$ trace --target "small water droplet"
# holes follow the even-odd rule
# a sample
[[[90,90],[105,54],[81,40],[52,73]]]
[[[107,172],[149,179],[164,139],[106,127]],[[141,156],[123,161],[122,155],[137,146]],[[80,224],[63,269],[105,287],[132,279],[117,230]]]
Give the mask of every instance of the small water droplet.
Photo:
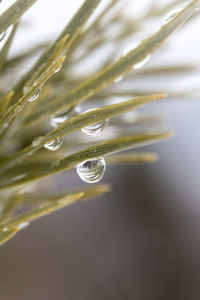
[[[41,91],[43,86],[40,87],[34,92],[30,95],[28,101],[31,102],[35,101],[40,95]],[[23,94],[25,95],[29,92],[30,88],[31,87],[25,86],[23,89]]]
[[[109,120],[107,119],[102,121],[101,121],[90,125],[81,129],[83,133],[84,133],[88,135],[97,136],[104,132],[108,126],[109,124]],[[94,110],[94,108],[92,109],[85,111],[88,112]]]
[[[150,54],[148,55],[142,60],[134,65],[133,64],[133,69],[136,70],[137,70],[145,66],[149,60],[151,56]]]
[[[123,56],[125,56],[130,52],[138,47],[139,43],[134,43],[132,44],[127,46],[124,51],[123,54]]]
[[[0,41],[1,41],[5,38],[7,31],[6,29],[5,31],[0,34]]]
[[[52,141],[49,141],[51,142],[45,144],[44,147],[49,150],[54,151],[58,150],[61,146],[63,142],[63,138],[62,137],[58,137],[56,138]]]
[[[113,81],[116,83],[120,82],[121,80],[122,82],[123,76],[121,76],[117,78]]]
[[[29,224],[29,222],[23,222],[18,225],[18,229],[25,229]]]
[[[50,123],[53,127],[57,127],[57,126],[71,118],[72,118],[78,115],[80,111],[81,110],[77,107],[75,108],[74,108],[60,112],[56,114],[51,118]]]
[[[7,232],[9,229],[6,227],[4,227],[3,230],[3,232]]]
[[[32,142],[32,146],[35,147],[39,146],[42,142],[44,138],[43,136],[39,136],[35,138],[34,138]]]
[[[28,100],[29,102],[33,102],[34,101],[40,96],[41,88],[40,88],[36,90],[34,94],[33,92],[33,96],[32,94]]]
[[[85,161],[84,161],[77,165],[77,168],[76,168],[78,176],[84,181],[88,183],[94,183],[98,182],[103,178],[106,168],[106,164],[104,158],[97,158]]]
[[[58,65],[60,66],[54,71],[54,73],[58,73],[62,68],[62,65]]]
[[[180,7],[179,7],[175,9],[170,12],[165,16],[164,20],[163,20],[161,25],[164,26],[168,23],[175,17],[176,17],[177,14],[181,12],[182,8]]]

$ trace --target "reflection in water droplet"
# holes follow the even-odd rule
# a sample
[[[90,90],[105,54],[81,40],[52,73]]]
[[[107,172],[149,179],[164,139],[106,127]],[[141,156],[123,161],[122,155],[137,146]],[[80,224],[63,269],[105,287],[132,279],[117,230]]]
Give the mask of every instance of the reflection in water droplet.
[[[63,142],[63,138],[62,137],[58,137],[56,138],[52,141],[48,143],[45,144],[44,147],[49,150],[54,151],[58,150],[61,146]]]
[[[162,22],[162,24],[160,25],[164,26],[172,20],[182,9],[180,6],[179,8],[177,8],[173,10],[167,14]]]
[[[74,108],[60,112],[56,114],[51,118],[50,123],[53,127],[56,127],[67,120],[74,117],[78,115],[80,111],[78,107],[77,107],[75,108]]]
[[[97,158],[89,160],[81,162],[83,163],[78,164],[76,169],[79,176],[84,182],[90,183],[94,183],[98,182],[103,178],[106,168],[106,164],[104,158]]]
[[[90,125],[81,129],[83,133],[84,133],[88,135],[97,136],[104,132],[106,128],[107,128],[109,124],[109,120],[107,119],[102,121],[101,121]],[[94,110],[94,109],[95,108],[91,109],[85,112],[88,112]]]
[[[152,55],[147,55],[143,60],[139,62],[134,65],[133,64],[133,69],[136,70],[141,68],[145,66],[149,60],[151,56]]]
[[[29,222],[23,222],[19,224],[18,227],[20,229],[25,229],[29,224]]]

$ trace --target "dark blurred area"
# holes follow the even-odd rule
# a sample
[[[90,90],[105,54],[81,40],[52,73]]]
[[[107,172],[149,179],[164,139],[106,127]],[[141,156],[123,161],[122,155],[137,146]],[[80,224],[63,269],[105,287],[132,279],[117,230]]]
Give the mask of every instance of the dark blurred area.
[[[21,232],[0,249],[0,287],[1,295],[0,299],[9,300],[35,299],[40,300],[68,299],[73,300],[85,299],[89,300],[112,299],[139,299],[143,300],[168,299],[195,300],[200,298],[199,280],[200,276],[200,240],[199,236],[200,220],[199,180],[200,176],[199,165],[199,140],[196,136],[196,129],[199,124],[199,103],[181,103],[175,102],[161,107],[167,112],[172,126],[176,131],[176,137],[170,141],[149,147],[149,149],[160,153],[161,159],[158,163],[147,165],[117,166],[108,169],[104,181],[111,182],[113,189],[110,193],[99,199],[73,205],[54,214],[37,221]],[[59,182],[60,188],[64,185],[80,184],[74,173],[65,178],[65,182]]]

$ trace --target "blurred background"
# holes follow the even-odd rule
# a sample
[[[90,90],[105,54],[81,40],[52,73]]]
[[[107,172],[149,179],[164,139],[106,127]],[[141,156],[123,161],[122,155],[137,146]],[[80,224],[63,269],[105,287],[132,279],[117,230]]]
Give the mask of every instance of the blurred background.
[[[129,299],[146,300],[167,299],[200,300],[200,183],[200,162],[199,157],[200,149],[199,134],[200,120],[199,116],[200,108],[198,93],[194,97],[171,99],[151,105],[145,111],[164,114],[163,128],[173,129],[176,133],[175,137],[169,141],[142,149],[159,153],[160,161],[149,165],[129,165],[108,167],[103,182],[110,182],[113,190],[103,197],[83,203],[73,205],[35,222],[18,234],[0,249],[0,300],[21,300],[68,299],[72,300]],[[47,42],[55,38],[83,2],[78,0],[71,1],[57,0],[56,2],[40,0],[23,17],[23,25],[17,36],[10,55],[11,56],[42,41]],[[147,67],[166,65],[170,62],[177,64],[185,63],[198,66],[200,49],[199,36],[200,17],[198,17],[186,25],[173,36],[167,45],[153,56]],[[172,78],[168,76],[148,77],[145,82],[137,77],[133,83],[139,90],[144,87],[148,90],[167,91],[181,90],[193,87],[198,90],[200,79],[198,70],[190,74],[183,74]],[[69,174],[61,174],[51,177],[50,182],[60,191],[70,187],[85,186],[73,171]],[[144,1],[127,1],[128,15],[136,18],[142,15],[152,0]],[[161,20],[157,18],[148,22],[138,35],[141,40],[159,28]],[[1,12],[14,1],[6,0],[0,4]],[[43,185],[45,191],[47,184],[45,179]]]

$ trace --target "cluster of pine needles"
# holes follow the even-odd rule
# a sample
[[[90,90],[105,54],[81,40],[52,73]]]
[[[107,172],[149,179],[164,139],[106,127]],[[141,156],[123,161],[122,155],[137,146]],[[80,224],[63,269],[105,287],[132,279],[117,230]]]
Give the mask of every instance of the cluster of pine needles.
[[[123,79],[133,83],[134,78],[163,73],[180,73],[193,70],[191,66],[184,66],[142,67],[147,59],[181,26],[198,15],[199,0],[192,0],[184,4],[179,0],[171,2],[160,3],[156,0],[149,7],[142,16],[135,18],[124,15],[126,1],[85,0],[79,9],[57,38],[49,43],[38,44],[33,48],[11,57],[8,54],[14,38],[23,22],[19,18],[38,0],[18,0],[7,9],[0,17],[0,34],[1,38],[0,63],[0,71],[1,81],[6,82],[5,88],[1,87],[0,96],[0,244],[4,243],[33,220],[62,208],[77,201],[84,201],[106,193],[110,190],[109,184],[99,184],[88,187],[50,196],[40,196],[40,179],[50,176],[59,172],[75,169],[83,162],[99,158],[104,158],[106,165],[126,163],[130,164],[139,163],[150,163],[157,160],[157,154],[148,152],[120,152],[168,139],[172,136],[172,132],[164,132],[159,129],[150,130],[149,124],[157,122],[156,116],[145,115],[135,112],[136,109],[157,100],[167,99],[173,95],[157,91],[149,93],[145,88],[141,91],[136,88],[130,90],[118,88],[123,84]],[[145,22],[162,17],[181,4],[181,8],[174,13],[159,27],[157,31],[131,48],[116,55],[122,49],[122,45],[128,44],[132,45]],[[99,137],[90,137],[83,134],[80,130],[105,121],[109,119],[109,128]],[[71,116],[52,129],[49,121],[57,115],[75,110],[78,106],[82,108],[82,112]],[[36,54],[39,58],[22,77],[18,78],[18,70]],[[64,137],[63,145],[56,151],[50,151],[44,146],[50,144]],[[95,57],[98,62],[94,67],[90,67],[90,62]],[[85,63],[89,67],[84,67],[85,72],[79,72],[80,65]],[[12,72],[16,79],[14,83],[9,77]],[[84,107],[94,108],[85,112]],[[88,20],[96,13],[93,21]]]

